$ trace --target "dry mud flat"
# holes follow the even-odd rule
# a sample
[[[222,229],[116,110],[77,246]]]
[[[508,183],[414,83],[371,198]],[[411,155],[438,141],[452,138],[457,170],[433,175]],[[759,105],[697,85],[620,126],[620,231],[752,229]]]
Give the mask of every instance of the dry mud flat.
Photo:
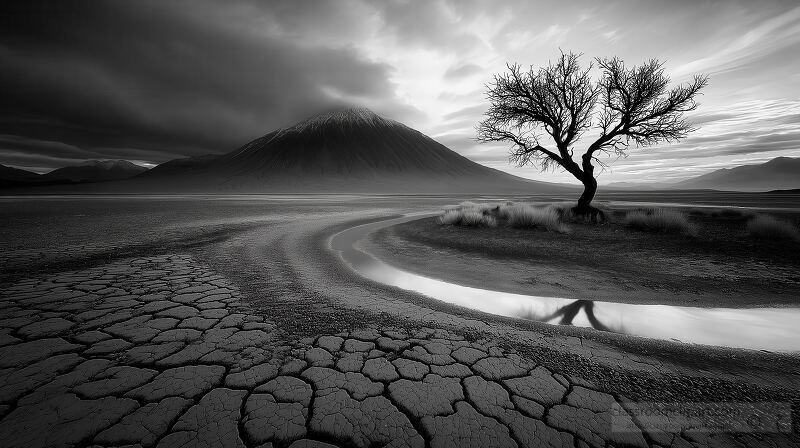
[[[243,308],[237,290],[223,278],[201,267],[189,255],[133,259],[83,271],[63,273],[48,279],[20,281],[2,292],[3,331],[0,365],[2,369],[0,438],[5,446],[138,445],[147,446],[253,446],[257,445],[326,446],[308,438],[358,446],[510,446],[574,446],[576,436],[594,446],[604,446],[607,440],[622,445],[649,446],[641,432],[615,433],[609,431],[613,397],[579,385],[485,341],[469,342],[445,331],[424,328],[413,334],[400,330],[363,329],[306,339],[287,347],[274,344],[275,325]]]
[[[778,433],[730,435],[688,431],[678,434],[644,430],[626,411],[631,404],[621,395],[573,374],[560,371],[508,347],[498,335],[508,327],[399,299],[385,290],[354,284],[344,275],[336,278],[314,264],[327,261],[303,248],[320,246],[310,235],[352,218],[350,214],[323,220],[290,222],[231,239],[230,246],[213,250],[238,258],[259,257],[249,261],[256,271],[265,270],[265,297],[255,300],[239,286],[241,279],[229,277],[199,257],[204,254],[177,253],[120,259],[72,271],[26,275],[4,284],[0,297],[0,438],[3,446],[293,446],[413,446],[417,447],[473,446],[560,446],[569,447],[646,446],[787,446],[798,443],[795,435]],[[285,316],[264,301],[292,301],[299,289],[285,289],[290,277],[322,297],[352,311],[364,308],[359,326],[349,323],[336,331],[321,331],[312,325],[306,337],[293,338]],[[581,357],[602,359],[604,363],[655,371],[676,367],[620,353],[579,338],[542,338],[529,331],[528,339]],[[380,321],[372,318],[379,303],[389,316]],[[612,430],[612,420],[626,428],[625,432]],[[328,318],[322,311],[310,320]]]

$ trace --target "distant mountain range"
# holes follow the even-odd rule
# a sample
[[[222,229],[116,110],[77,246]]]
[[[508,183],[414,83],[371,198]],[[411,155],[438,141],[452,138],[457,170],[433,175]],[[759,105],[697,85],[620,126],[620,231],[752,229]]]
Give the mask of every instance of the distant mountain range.
[[[126,179],[142,173],[149,169],[132,163],[126,160],[112,160],[98,161],[94,160],[78,165],[56,169],[41,176],[46,179],[55,181],[78,182],[99,182]]]
[[[0,165],[0,185],[9,186],[57,185],[66,184],[104,182],[125,179],[132,177],[147,171],[147,168],[132,163],[126,160],[92,160],[77,165],[60,168],[44,174],[40,174],[16,168]]]
[[[800,188],[800,158],[778,157],[762,164],[741,166],[716,170],[706,174],[677,183],[674,188],[687,189],[707,189],[737,191],[766,191],[796,189]]]
[[[778,157],[762,164],[746,165],[730,168],[719,169],[705,174],[675,183],[640,183],[620,182],[611,183],[605,186],[614,189],[637,190],[676,189],[686,190],[703,189],[726,191],[734,191],[751,192],[800,189],[800,158]]]
[[[349,108],[320,114],[284,129],[278,129],[252,141],[227,154],[178,159],[164,163],[150,170],[126,161],[92,161],[76,166],[61,168],[42,175],[0,165],[0,186],[11,187],[40,186],[57,184],[60,191],[71,192],[230,193],[444,193],[491,194],[562,193],[578,190],[578,186],[541,182],[520,178],[471,161],[425,135],[398,122],[381,117],[365,108]],[[761,165],[751,165],[719,170],[677,183],[612,183],[605,188],[631,190],[674,189],[707,189],[737,191],[763,191],[800,188],[800,158],[779,157]]]

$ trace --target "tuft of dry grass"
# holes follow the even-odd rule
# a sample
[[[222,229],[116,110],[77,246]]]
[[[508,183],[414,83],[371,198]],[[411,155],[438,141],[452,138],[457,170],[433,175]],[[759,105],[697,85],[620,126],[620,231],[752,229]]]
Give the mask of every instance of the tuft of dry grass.
[[[566,227],[560,220],[559,212],[555,208],[548,206],[549,207],[538,208],[523,204],[516,204],[510,206],[500,207],[500,216],[506,219],[510,226],[518,228],[531,228],[540,227],[549,230],[563,233],[567,231]]]
[[[575,202],[555,202],[549,204],[547,207],[551,208],[557,212],[562,222],[567,223],[587,223],[608,222],[609,219],[614,213],[609,209],[607,205],[600,202],[593,202],[592,206],[600,211],[599,216],[593,217],[590,215],[576,215],[574,210],[577,205]]]
[[[458,204],[457,209],[464,211],[470,210],[482,212],[484,213],[496,206],[494,204],[482,203],[476,203],[469,201],[465,201]]]
[[[538,206],[507,201],[502,203],[477,203],[466,201],[454,206],[444,206],[443,214],[439,216],[438,221],[442,225],[455,225],[475,227],[496,227],[500,222],[506,222],[509,226],[519,228],[540,228],[563,233],[568,232],[568,228],[561,222],[561,214],[557,208],[547,205]]]
[[[800,233],[795,226],[787,222],[778,220],[772,216],[768,215],[757,215],[747,223],[747,229],[748,235],[755,238],[771,240],[800,240]]]
[[[469,207],[467,208],[449,209],[439,216],[438,221],[440,225],[454,225],[470,227],[493,227],[497,226],[496,219],[492,216],[484,213],[476,207]]]
[[[465,210],[461,212],[461,221],[460,225],[472,227],[496,227],[496,221],[494,217],[490,215],[487,215],[478,210]]]
[[[570,202],[556,202],[548,204],[548,207],[559,213],[562,216],[566,215],[571,214],[573,209],[576,205],[576,203]]]
[[[444,225],[456,225],[460,223],[461,217],[461,213],[456,209],[445,209],[444,213],[439,216],[438,219],[439,224]]]
[[[635,210],[627,213],[624,220],[625,225],[631,228],[640,230],[661,232],[668,233],[681,233],[691,235],[695,235],[697,232],[695,227],[688,219],[685,214],[677,210],[663,209],[652,209],[648,210]]]

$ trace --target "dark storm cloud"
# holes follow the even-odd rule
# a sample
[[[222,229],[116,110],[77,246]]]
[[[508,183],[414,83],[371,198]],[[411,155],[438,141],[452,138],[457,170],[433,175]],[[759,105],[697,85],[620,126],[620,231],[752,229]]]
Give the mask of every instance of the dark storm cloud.
[[[40,153],[45,154],[50,157],[62,159],[82,159],[86,158],[97,157],[99,153],[72,145],[67,144],[62,142],[37,140],[13,135],[0,135],[0,154],[19,153]]]
[[[151,152],[150,158],[160,162],[176,153],[189,155],[228,151],[279,126],[287,125],[321,109],[368,98],[373,105],[401,116],[410,112],[392,96],[391,66],[363,59],[353,48],[312,46],[251,27],[230,24],[216,8],[225,8],[223,4],[190,2],[25,2],[3,2],[0,11],[0,76],[4,97],[0,107],[0,133],[44,141],[56,141],[77,149],[72,154],[54,153],[48,145],[36,147],[4,141],[2,150],[34,153],[44,151],[56,158],[81,158],[99,148],[132,148]]]
[[[135,161],[159,163],[181,157],[182,154],[136,148],[120,147],[81,147],[56,141],[50,141],[12,135],[0,135],[0,160],[5,164],[24,167],[39,172],[45,172],[57,167],[74,164],[78,161],[93,159],[124,159]]]

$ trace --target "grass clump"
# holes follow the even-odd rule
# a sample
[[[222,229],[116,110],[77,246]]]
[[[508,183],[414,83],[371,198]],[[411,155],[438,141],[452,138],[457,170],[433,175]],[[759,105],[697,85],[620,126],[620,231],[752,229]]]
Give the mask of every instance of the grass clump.
[[[458,225],[461,220],[461,213],[456,209],[446,209],[443,214],[438,217],[438,223],[442,225]]]
[[[500,216],[506,218],[510,227],[521,228],[531,228],[540,227],[552,231],[563,232],[567,231],[566,227],[560,222],[560,215],[555,207],[541,207],[539,208],[523,204],[517,204],[500,208]]]
[[[496,220],[493,216],[485,214],[478,210],[465,210],[461,212],[462,216],[460,225],[471,227],[496,227]]]
[[[564,233],[569,230],[561,221],[561,214],[559,208],[547,205],[537,206],[529,204],[514,203],[510,201],[490,204],[465,201],[455,206],[446,206],[438,219],[438,223],[442,225],[452,225],[474,227],[496,227],[501,222],[515,228],[539,228]]]
[[[627,213],[624,221],[626,226],[639,230],[669,233],[681,233],[691,235],[696,234],[696,229],[689,221],[685,214],[679,211],[667,209],[652,209],[650,210],[635,210]]]
[[[460,207],[453,209],[446,209],[444,213],[438,217],[438,222],[442,225],[453,225],[471,227],[495,227],[497,223],[495,218],[489,214],[485,213],[476,207],[469,206],[465,208]]]
[[[776,240],[800,240],[800,234],[797,229],[791,224],[787,222],[778,220],[769,215],[757,215],[747,223],[747,232],[749,236],[761,239]]]

